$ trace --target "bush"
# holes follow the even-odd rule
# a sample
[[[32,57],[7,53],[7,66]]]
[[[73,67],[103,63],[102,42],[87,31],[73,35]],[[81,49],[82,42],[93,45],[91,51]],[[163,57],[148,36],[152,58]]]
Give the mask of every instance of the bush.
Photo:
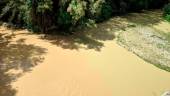
[[[57,19],[58,17],[57,23],[61,30],[62,29],[68,29],[72,24],[71,20],[72,22],[72,18],[70,14],[62,9],[60,9],[59,12],[58,16]]]
[[[110,5],[106,2],[102,4],[101,10],[98,16],[96,21],[99,21],[100,22],[105,20],[111,17],[113,12],[111,5]]]
[[[170,3],[166,5],[165,6],[163,9],[164,15],[170,14]]]
[[[68,11],[72,17],[72,24],[75,25],[76,25],[79,20],[82,20],[80,19],[85,17],[86,3],[86,2],[78,0],[72,0],[67,9],[67,13]]]
[[[170,22],[170,15],[168,14],[164,17],[165,19],[166,20]]]
[[[35,31],[46,32],[51,29],[52,26],[55,26],[55,28],[64,29],[70,29],[82,26],[87,26],[87,27],[95,25],[96,22],[101,22],[105,20],[110,18],[113,14],[122,14],[126,13],[130,11],[136,11],[144,9],[160,7],[161,6],[169,0],[0,0],[0,20],[27,27],[28,28]],[[169,19],[169,4],[165,6],[164,10],[165,18]]]
[[[163,9],[164,14],[163,12],[163,14],[165,19],[169,21],[170,21],[170,4],[169,4],[165,5],[165,7]]]

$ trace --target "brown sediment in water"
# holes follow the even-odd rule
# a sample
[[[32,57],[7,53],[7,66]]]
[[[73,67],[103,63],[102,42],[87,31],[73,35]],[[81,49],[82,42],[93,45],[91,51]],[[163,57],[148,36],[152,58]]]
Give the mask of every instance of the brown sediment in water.
[[[170,73],[157,68],[152,65],[147,63],[135,55],[123,48],[117,45],[115,41],[104,41],[105,46],[100,51],[88,50],[80,49],[79,51],[60,48],[45,41],[39,39],[34,35],[25,36],[21,35],[18,35],[17,38],[25,38],[27,43],[34,44],[42,47],[48,49],[44,62],[33,69],[32,73],[29,73],[18,79],[19,80],[12,85],[16,87],[18,91],[17,96],[159,96],[163,92],[170,89]]]
[[[83,48],[78,50],[73,50],[61,48],[61,46],[57,46],[51,43],[47,40],[42,40],[39,35],[30,34],[25,30],[21,30],[16,32],[16,36],[13,40],[15,41],[20,39],[24,39],[26,44],[32,44],[47,49],[47,51],[44,55],[44,61],[37,65],[31,72],[26,74],[13,83],[13,87],[17,90],[16,96],[159,96],[167,90],[170,90],[170,73],[160,69],[148,63],[141,59],[137,56],[123,48],[118,45],[115,40],[108,40],[103,41],[104,46],[98,51],[90,49],[88,50]],[[7,29],[0,28],[6,31]]]

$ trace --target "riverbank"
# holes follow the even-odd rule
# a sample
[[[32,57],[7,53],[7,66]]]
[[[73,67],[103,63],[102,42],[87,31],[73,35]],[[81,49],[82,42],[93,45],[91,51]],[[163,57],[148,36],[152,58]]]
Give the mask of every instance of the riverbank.
[[[170,23],[166,21],[161,17],[163,15],[155,14],[149,14],[149,16],[154,18],[155,19],[159,20],[157,21],[151,20],[152,18],[147,18],[147,15],[143,16],[142,18],[146,19],[145,20],[141,19],[140,21],[140,15],[135,15],[137,16],[133,19],[137,19],[137,22],[130,22],[136,27],[131,28],[127,28],[127,30],[120,32],[119,36],[118,37],[118,43],[130,51],[134,53],[145,60],[145,61],[149,62],[158,67],[164,70],[169,71],[170,71],[170,31]],[[162,13],[160,12],[159,12],[160,14]],[[131,14],[134,15],[134,13]],[[144,14],[146,13],[141,13]],[[139,22],[141,23],[138,23]]]

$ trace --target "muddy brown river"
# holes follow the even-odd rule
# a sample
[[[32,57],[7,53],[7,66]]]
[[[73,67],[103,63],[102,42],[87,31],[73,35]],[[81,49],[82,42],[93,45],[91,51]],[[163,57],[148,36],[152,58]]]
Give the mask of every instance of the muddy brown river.
[[[18,40],[21,39],[25,40],[25,44],[31,44],[47,49],[46,54],[44,54],[44,60],[36,66],[31,69],[33,70],[25,74],[12,83],[13,88],[17,90],[16,96],[159,96],[166,91],[170,90],[170,73],[160,69],[146,62],[137,56],[125,49],[121,47],[117,44],[115,40],[102,40],[104,46],[98,51],[91,49],[87,49],[81,48],[77,50],[67,49],[55,44],[51,43],[47,40],[40,39],[40,35],[29,34],[24,30],[19,30],[16,34],[14,40]],[[157,28],[161,29],[163,25],[159,24],[162,26],[154,26]],[[63,44],[65,42],[60,40],[61,43]],[[5,31],[2,27],[1,26],[1,30]],[[91,42],[90,41],[84,44]]]
[[[162,70],[156,67],[151,64],[149,64],[130,52],[116,44],[116,41],[105,41],[105,47],[102,48],[100,52],[92,50],[88,50],[80,49],[79,51],[60,48],[53,45],[47,42],[38,39],[33,35],[25,37],[21,36],[18,37],[26,38],[28,39],[27,43],[31,43],[48,49],[44,62],[33,68],[31,72],[26,74],[17,80],[13,85],[18,91],[16,96],[160,96],[164,92],[170,89],[170,73]]]

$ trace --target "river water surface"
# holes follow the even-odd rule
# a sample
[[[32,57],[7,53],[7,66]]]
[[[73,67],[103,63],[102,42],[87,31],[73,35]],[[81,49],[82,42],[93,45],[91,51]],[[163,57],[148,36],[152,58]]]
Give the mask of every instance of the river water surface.
[[[75,45],[74,43],[70,42],[72,46],[71,48],[67,49],[67,45],[63,39],[56,44],[53,43],[49,40],[45,40],[41,39],[39,35],[30,34],[25,30],[19,30],[16,34],[14,40],[18,40],[20,39],[24,40],[26,44],[31,44],[47,49],[46,54],[44,54],[44,60],[39,64],[33,68],[30,72],[23,75],[22,77],[18,78],[16,82],[12,83],[13,87],[17,90],[16,96],[160,96],[164,92],[170,90],[170,73],[160,69],[146,62],[137,56],[122,47],[118,45],[114,39],[110,38],[110,40],[104,40],[106,39],[101,37],[106,35],[100,32],[101,36],[98,36],[102,39],[103,47],[99,42],[97,45],[102,46],[98,51],[91,49],[84,48],[80,48],[77,50],[71,50],[74,49]],[[93,43],[92,45],[96,44],[93,39],[88,41],[87,36],[86,38],[82,38],[87,41],[84,44]],[[156,25],[155,28],[161,29],[163,25],[160,23],[161,27]],[[8,32],[8,30],[1,27],[1,30]],[[95,37],[99,34],[94,34]],[[25,50],[24,54],[26,52],[29,50]],[[117,22],[113,24],[118,24]],[[101,29],[97,31],[102,31]],[[164,30],[167,31],[168,29]]]
[[[18,91],[17,96],[159,96],[164,92],[170,89],[170,73],[160,69],[156,67],[151,64],[149,64],[130,52],[116,44],[115,40],[111,41],[105,41],[105,47],[102,48],[101,51],[88,50],[80,49],[79,51],[66,49],[61,48],[44,41],[38,39],[34,36],[30,35],[25,37],[21,36],[22,38],[26,38],[28,39],[27,43],[35,44],[36,45],[48,49],[44,62],[35,67],[31,73],[27,73],[22,77],[18,79],[18,81],[13,84]]]

